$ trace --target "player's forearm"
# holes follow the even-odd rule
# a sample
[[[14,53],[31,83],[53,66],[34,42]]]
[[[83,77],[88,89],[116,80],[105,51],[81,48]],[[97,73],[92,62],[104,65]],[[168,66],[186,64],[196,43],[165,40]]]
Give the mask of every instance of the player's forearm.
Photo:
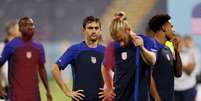
[[[185,72],[189,75],[192,73],[196,66],[196,64],[194,63],[190,63],[188,64],[183,66],[183,68],[182,68],[184,72]]]
[[[1,80],[0,81],[0,97],[3,97],[4,96],[4,92]]]
[[[176,49],[175,52],[175,61],[176,59],[175,64],[175,76],[177,77],[181,77],[182,73],[182,62],[178,51]]]
[[[104,81],[105,84],[108,89],[112,89],[113,88],[112,85],[113,87],[112,80],[112,79],[109,69],[108,69],[103,66],[102,65],[101,72],[102,70],[102,74]]]
[[[44,86],[47,92],[50,92],[48,81],[47,77],[47,73],[44,66],[42,69],[40,66],[39,70],[39,74],[43,83]]]
[[[156,99],[160,100],[160,98],[159,94],[157,90],[156,84],[154,79],[151,75],[151,80],[150,91],[152,98],[153,96],[156,101]]]
[[[64,93],[65,94],[69,92],[70,92],[69,88],[66,86],[63,80],[61,74],[61,70],[60,72],[59,68],[57,64],[54,64],[51,71],[53,76],[53,77],[57,83],[60,88]]]
[[[2,73],[2,69],[1,71],[2,68],[0,68],[0,92],[3,91],[2,80],[2,75],[1,77]],[[1,94],[0,93],[0,95],[1,95]]]
[[[154,65],[156,61],[156,54],[153,52],[147,50],[144,46],[140,46],[140,52],[142,57],[145,62],[146,63],[150,65]]]

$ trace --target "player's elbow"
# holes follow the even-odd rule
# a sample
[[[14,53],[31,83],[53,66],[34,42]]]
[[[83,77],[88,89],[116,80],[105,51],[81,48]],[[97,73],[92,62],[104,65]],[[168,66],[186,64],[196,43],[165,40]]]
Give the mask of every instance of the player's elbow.
[[[150,56],[148,59],[147,58],[145,62],[149,65],[154,65],[156,62],[156,56],[153,54],[151,55]]]
[[[52,73],[54,77],[54,74],[58,72],[59,70],[60,72],[59,68],[57,64],[54,64],[51,69],[51,73]]]
[[[156,54],[154,52],[150,52],[150,57],[151,57],[150,61],[151,59],[150,64],[153,65],[156,63]]]
[[[110,74],[110,69],[108,68],[103,65],[102,64],[101,70],[103,77],[108,76],[106,75]]]
[[[176,73],[175,76],[176,77],[178,78],[182,76],[182,72],[178,72],[180,73]]]
[[[156,62],[156,56],[152,56],[151,63],[149,64],[154,65]]]

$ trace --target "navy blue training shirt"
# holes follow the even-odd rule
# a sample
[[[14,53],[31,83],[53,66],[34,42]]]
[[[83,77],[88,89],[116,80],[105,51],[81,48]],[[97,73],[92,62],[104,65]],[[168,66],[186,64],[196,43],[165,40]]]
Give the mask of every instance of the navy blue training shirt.
[[[134,101],[134,88],[136,84],[136,78],[135,80],[136,72],[136,66],[137,68],[136,59],[136,49],[137,47],[130,41],[127,45],[123,47],[117,42],[113,42],[108,45],[105,52],[103,64],[105,68],[108,68],[113,70],[114,72],[114,82],[116,97],[115,96],[115,101]],[[139,60],[140,64],[139,65],[140,70],[139,71],[139,88],[137,94],[138,92],[139,97],[139,101],[148,101],[150,97],[149,98],[149,94],[150,76],[151,66],[147,65],[143,60],[141,56],[140,55]],[[143,39],[145,48],[151,51],[154,51],[155,53],[154,43],[150,37],[144,35],[140,35]]]
[[[152,74],[154,79],[155,79],[156,85],[159,95],[161,99],[161,101],[173,101],[174,93],[174,70],[175,66],[174,63],[174,59],[170,49],[167,47],[163,45],[156,41],[157,47],[157,57],[156,64],[154,66]],[[153,98],[152,100],[154,101]]]
[[[98,94],[101,91],[98,89],[103,87],[103,80],[101,72],[101,65],[104,55],[104,46],[98,44],[96,48],[89,48],[86,44],[85,42],[81,42],[81,43],[73,45],[69,48],[66,51],[59,59],[56,63],[62,71],[63,70],[68,66],[66,65],[71,64],[73,76],[73,91],[80,90],[84,90],[84,93],[83,93],[86,97],[83,99],[86,101],[99,101]]]

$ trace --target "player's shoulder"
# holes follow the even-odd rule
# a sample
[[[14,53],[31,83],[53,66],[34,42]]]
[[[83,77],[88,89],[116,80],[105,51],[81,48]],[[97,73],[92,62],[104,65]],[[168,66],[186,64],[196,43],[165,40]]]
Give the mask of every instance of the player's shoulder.
[[[104,48],[106,47],[102,44],[98,44],[98,47],[103,48]]]
[[[42,43],[38,41],[34,40],[32,42],[34,46],[35,47],[41,49],[45,48],[44,47]]]
[[[98,48],[103,49],[101,50],[105,50],[105,46],[101,44],[98,44]]]
[[[22,41],[20,37],[17,37],[15,38],[9,42],[5,44],[5,47],[9,47],[13,48],[19,46],[20,44],[21,42],[22,44]]]
[[[99,43],[95,49],[97,52],[104,53],[105,50],[105,46],[101,44],[100,45]]]
[[[139,34],[138,36],[142,37],[143,40],[148,41],[155,41],[155,39],[150,36],[147,35],[143,33]]]
[[[79,42],[81,43],[75,43],[70,46],[69,49],[82,49],[84,46],[83,42]]]

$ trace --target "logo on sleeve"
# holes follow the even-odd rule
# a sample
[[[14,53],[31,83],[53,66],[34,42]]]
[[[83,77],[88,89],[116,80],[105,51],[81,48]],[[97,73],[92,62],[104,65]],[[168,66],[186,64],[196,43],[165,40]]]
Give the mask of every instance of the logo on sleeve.
[[[96,57],[91,57],[91,62],[94,64],[96,64],[97,60]]]
[[[170,61],[170,57],[167,53],[166,55],[166,59],[167,57],[168,61]]]
[[[32,56],[32,52],[28,51],[27,53],[26,51],[26,56],[29,60]]]
[[[122,60],[126,60],[127,58],[127,52],[122,52],[121,55]]]

